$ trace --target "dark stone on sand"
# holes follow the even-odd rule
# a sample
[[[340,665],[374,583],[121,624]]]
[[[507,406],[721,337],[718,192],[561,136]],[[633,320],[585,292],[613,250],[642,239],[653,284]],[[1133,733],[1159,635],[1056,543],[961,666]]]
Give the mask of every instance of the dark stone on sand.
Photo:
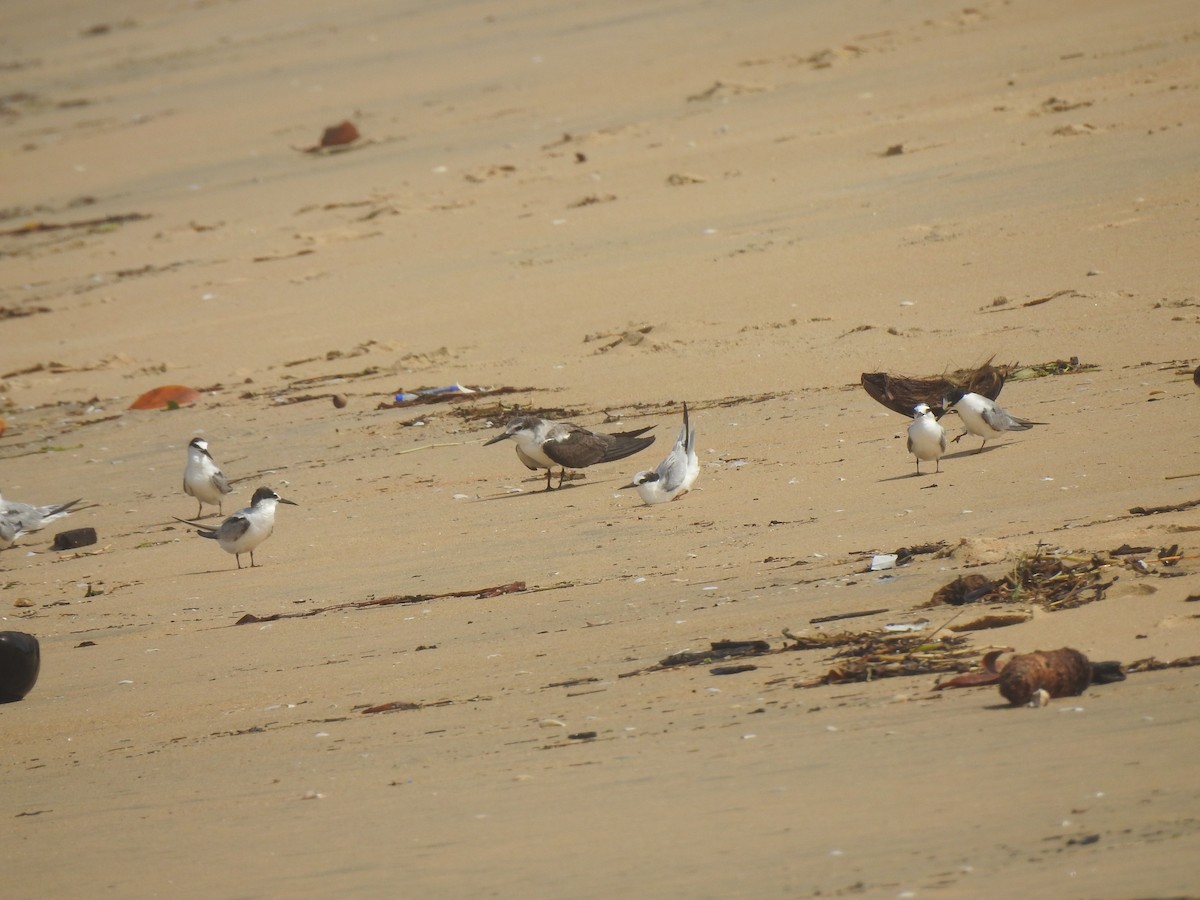
[[[38,677],[40,666],[40,648],[37,639],[32,635],[26,633],[13,631],[0,632],[0,703],[21,700],[34,686]]]
[[[57,533],[51,549],[55,551],[69,550],[96,544],[99,539],[95,530],[92,526],[64,531]]]

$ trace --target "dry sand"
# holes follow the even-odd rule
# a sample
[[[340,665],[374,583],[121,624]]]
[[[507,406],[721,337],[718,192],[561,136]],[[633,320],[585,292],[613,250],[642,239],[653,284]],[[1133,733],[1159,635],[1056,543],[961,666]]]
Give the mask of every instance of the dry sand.
[[[971,636],[971,647],[1078,648],[1095,659],[1171,659],[1200,653],[1196,512],[1132,516],[1131,507],[1187,503],[1199,491],[1195,435],[1197,169],[1200,20],[1194,0],[1077,2],[544,3],[48,2],[0,8],[0,176],[3,180],[0,491],[37,503],[84,497],[92,506],[0,555],[0,625],[40,637],[42,678],[26,700],[0,707],[4,896],[225,897],[1138,897],[1200,895],[1199,668],[1143,673],[1036,710],[1007,708],[993,687],[935,692],[936,675],[804,688],[836,664],[831,649],[771,654],[731,677],[698,665],[619,677],[712,641],[868,631],[925,617],[941,627],[956,610],[919,607],[959,573],[1002,574],[1039,545],[1080,554],[1179,544],[1186,559],[1143,576],[1125,567],[1103,601]],[[856,386],[864,370],[930,374],[981,361],[1032,363],[1074,357],[1097,368],[1008,384],[1001,399],[1012,412],[1050,424],[974,452],[975,438],[955,446],[938,475],[913,476],[903,419]],[[654,448],[546,495],[505,444],[480,446],[503,421],[495,399],[381,410],[397,390],[457,383],[522,389],[500,399],[608,429],[657,425]],[[199,434],[238,484],[226,514],[266,482],[294,500],[248,570],[171,519],[196,512],[180,488],[186,442]],[[694,411],[704,471],[683,501],[648,509],[620,485],[667,452],[685,399]],[[873,552],[966,538],[991,561],[923,555],[894,572],[863,574]],[[267,618],[387,597],[463,592],[519,581],[526,592],[334,610],[235,627],[245,613]],[[197,406],[169,412],[125,411],[140,392],[174,382],[205,391]],[[343,118],[364,136],[346,152],[302,153]],[[60,527],[96,527],[100,544],[71,554],[48,549]],[[887,612],[818,627],[811,618],[870,608]],[[397,700],[420,708],[366,715],[361,709]]]

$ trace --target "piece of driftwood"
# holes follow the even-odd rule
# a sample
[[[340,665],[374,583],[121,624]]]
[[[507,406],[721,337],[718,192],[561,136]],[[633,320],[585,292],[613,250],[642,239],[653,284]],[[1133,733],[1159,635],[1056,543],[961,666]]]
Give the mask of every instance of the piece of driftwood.
[[[873,609],[841,613],[815,617],[809,620],[810,624],[819,624],[852,618],[864,617],[889,612],[888,608]]]
[[[1139,506],[1129,509],[1129,514],[1137,516],[1144,516],[1163,513],[1183,511],[1200,505],[1200,499],[1177,504],[1149,507],[1145,507]]]
[[[664,668],[683,665],[691,665],[726,659],[760,655],[770,651],[770,643],[760,640],[735,641],[728,640],[711,642],[709,651],[684,651],[667,657],[661,660],[657,665]]]
[[[995,366],[990,359],[974,369],[963,369],[937,376],[915,376],[897,375],[884,372],[861,373],[861,385],[872,398],[893,411],[912,417],[914,407],[920,403],[926,403],[939,419],[943,413],[942,401],[948,391],[955,388],[980,394],[994,400],[998,397],[1003,387],[1010,365]]]

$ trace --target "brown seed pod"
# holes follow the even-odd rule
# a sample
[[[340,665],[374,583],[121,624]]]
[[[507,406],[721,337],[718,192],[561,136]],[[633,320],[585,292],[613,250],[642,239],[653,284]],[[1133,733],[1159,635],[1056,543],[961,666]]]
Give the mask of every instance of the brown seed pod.
[[[1014,656],[1004,667],[1000,675],[999,688],[1002,695],[1013,705],[1027,705],[1038,690],[1044,690],[1052,697],[1074,696],[1082,693],[1090,685],[1093,667],[1085,655],[1071,647],[1050,651],[1038,651]]]

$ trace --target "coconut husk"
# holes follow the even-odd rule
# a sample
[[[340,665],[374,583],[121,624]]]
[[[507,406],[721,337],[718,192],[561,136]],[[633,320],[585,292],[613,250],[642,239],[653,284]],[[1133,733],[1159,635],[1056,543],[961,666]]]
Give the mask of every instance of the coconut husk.
[[[1014,656],[1004,667],[999,676],[999,691],[1013,705],[1021,706],[1029,704],[1039,691],[1044,691],[1051,698],[1073,696],[1083,693],[1092,681],[1092,666],[1085,654],[1070,648],[1064,648],[1052,651],[1040,651]]]
[[[961,369],[942,375],[922,377],[889,374],[885,372],[861,373],[862,386],[872,398],[893,411],[912,417],[914,407],[919,403],[926,403],[939,419],[943,413],[942,400],[946,393],[953,388],[976,393],[994,400],[1000,393],[1012,365],[993,365],[991,358],[977,368]]]

